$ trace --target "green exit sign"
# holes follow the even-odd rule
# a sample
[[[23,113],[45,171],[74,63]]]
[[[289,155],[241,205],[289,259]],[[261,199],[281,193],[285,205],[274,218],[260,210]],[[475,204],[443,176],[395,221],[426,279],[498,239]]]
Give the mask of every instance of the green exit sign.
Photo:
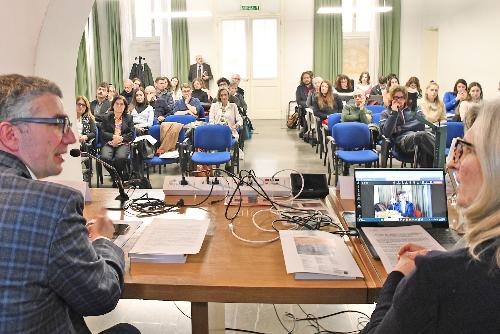
[[[241,8],[241,10],[252,11],[258,11],[260,10],[260,6],[256,5],[243,5],[239,8]]]

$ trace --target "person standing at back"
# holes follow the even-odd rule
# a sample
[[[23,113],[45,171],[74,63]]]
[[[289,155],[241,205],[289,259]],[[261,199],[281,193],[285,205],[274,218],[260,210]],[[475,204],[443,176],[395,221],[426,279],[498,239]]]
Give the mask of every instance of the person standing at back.
[[[192,82],[196,78],[202,79],[204,86],[204,88],[209,89],[209,82],[213,77],[210,65],[204,62],[202,55],[198,55],[195,57],[196,63],[191,65],[190,66],[188,77],[188,81]]]
[[[108,239],[114,232],[113,223],[102,213],[93,221],[87,222],[82,215],[84,202],[81,193],[65,186],[38,180],[50,176],[60,174],[68,146],[76,142],[68,116],[63,108],[61,90],[53,83],[45,79],[12,74],[0,76],[0,333],[90,333],[82,317],[104,314],[114,309],[123,291],[124,281],[124,255],[122,250]],[[105,333],[139,333],[135,327],[123,324]]]

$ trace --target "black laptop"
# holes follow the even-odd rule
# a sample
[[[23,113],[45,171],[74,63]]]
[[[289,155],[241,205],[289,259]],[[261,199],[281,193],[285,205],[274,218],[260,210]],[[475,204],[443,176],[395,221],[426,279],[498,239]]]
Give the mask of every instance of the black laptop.
[[[449,228],[445,179],[444,169],[413,169],[409,168],[389,169],[355,168],[354,173],[355,201],[355,217],[356,227],[361,237],[374,257],[379,258],[363,231],[363,227],[384,227],[418,225],[422,226],[439,243],[446,249],[452,249],[460,238],[458,234]]]

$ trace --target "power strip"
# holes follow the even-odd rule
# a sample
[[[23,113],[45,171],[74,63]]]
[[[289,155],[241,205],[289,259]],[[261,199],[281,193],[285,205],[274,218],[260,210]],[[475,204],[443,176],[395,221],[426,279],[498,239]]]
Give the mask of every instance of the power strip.
[[[163,188],[165,195],[209,195],[211,188],[212,192],[211,195],[216,196],[223,196],[234,191],[236,189],[236,185],[232,178],[217,177],[219,184],[214,185],[212,189],[212,183],[215,177],[210,177],[208,184],[206,177],[186,177],[187,185],[181,185],[182,178],[178,176],[166,176],[164,180]],[[291,192],[290,177],[280,177],[272,180],[270,177],[257,178],[259,184],[269,196],[275,196],[286,197],[291,196]],[[257,194],[251,186],[243,185],[239,187],[242,196],[254,196]]]

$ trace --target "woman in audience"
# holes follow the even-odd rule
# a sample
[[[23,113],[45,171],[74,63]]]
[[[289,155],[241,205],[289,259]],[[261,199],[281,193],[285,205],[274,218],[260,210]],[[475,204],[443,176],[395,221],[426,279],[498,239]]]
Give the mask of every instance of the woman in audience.
[[[335,89],[337,93],[352,93],[354,89],[354,88],[350,79],[348,76],[344,74],[339,74],[335,82]]]
[[[103,146],[101,149],[101,158],[115,167],[123,180],[128,177],[124,173],[127,160],[130,152],[129,143],[133,141],[134,133],[134,128],[132,116],[127,113],[128,105],[126,98],[120,95],[120,96],[115,97],[111,104],[111,108],[102,122],[100,135]]]
[[[460,103],[456,113],[457,120],[464,121],[468,112],[474,104],[480,104],[483,99],[483,94],[481,85],[477,82],[473,82],[468,85],[467,91],[467,97]]]
[[[154,102],[156,99],[156,90],[154,86],[147,86],[144,90],[145,96],[146,94],[146,99],[149,105],[150,104],[154,109]]]
[[[182,98],[182,94],[178,78],[174,76],[174,77],[171,78],[170,83],[170,88],[174,102]]]
[[[329,81],[325,80],[320,84],[320,88],[316,98],[313,102],[312,108],[315,116],[319,118],[322,121],[326,119],[330,114],[342,112],[343,104],[338,95],[333,93],[332,85]]]
[[[370,77],[369,72],[365,71],[360,74],[360,75],[358,83],[355,87],[355,90],[362,90],[365,94],[367,97],[371,92],[372,86],[370,83]]]
[[[440,100],[438,92],[439,92],[439,87],[437,83],[431,81],[425,90],[424,97],[419,100],[419,107],[428,121],[434,123],[443,122],[447,120],[445,107],[442,101]]]
[[[497,317],[500,306],[500,204],[500,193],[497,189],[500,185],[500,127],[500,99],[484,103],[476,121],[465,135],[464,139],[457,142],[447,169],[457,174],[457,205],[463,209],[467,222],[465,226],[464,247],[448,252],[428,251],[414,244],[408,244],[399,249],[399,260],[394,269],[388,276],[380,292],[377,305],[369,323],[361,333],[500,333],[500,322]]]
[[[422,91],[420,87],[419,79],[418,78],[413,76],[414,77],[410,77],[405,86],[407,87],[408,93],[408,104],[410,107],[410,109],[416,111],[417,107],[418,100],[422,98]]]
[[[399,86],[399,80],[396,74],[395,74],[392,73],[387,76],[387,85],[386,89],[383,93],[383,98],[384,106],[389,106],[389,94],[392,88]]]
[[[81,151],[89,151],[92,147],[92,142],[95,138],[96,134],[96,124],[95,119],[90,110],[90,104],[88,100],[85,96],[78,96],[76,99],[76,125],[79,137],[80,147]]]
[[[118,94],[116,90],[116,88],[113,84],[109,84],[109,86],[108,97],[107,97],[110,102],[115,98]]]
[[[146,98],[145,90],[141,86],[136,92],[135,90],[134,96],[128,110],[130,114],[133,118],[133,122],[136,129],[139,135],[143,135],[147,133],[148,129],[153,125],[154,117],[154,111],[153,107],[149,104]]]
[[[463,79],[458,79],[455,84],[452,92],[446,92],[443,97],[443,102],[445,105],[447,112],[452,112],[456,110],[461,101],[465,100],[467,96],[467,82]]]
[[[195,78],[192,82],[192,86],[193,90],[192,93],[192,97],[199,99],[201,103],[209,103],[209,98],[207,92],[206,92],[202,89],[203,87],[203,83],[201,79],[197,78]]]
[[[218,92],[217,97],[217,102],[213,103],[211,106],[209,114],[209,123],[214,124],[226,124],[231,128],[232,132],[234,138],[238,139],[239,137],[237,130],[243,126],[243,120],[241,116],[235,103],[229,103],[229,90],[225,88],[221,88]]]

